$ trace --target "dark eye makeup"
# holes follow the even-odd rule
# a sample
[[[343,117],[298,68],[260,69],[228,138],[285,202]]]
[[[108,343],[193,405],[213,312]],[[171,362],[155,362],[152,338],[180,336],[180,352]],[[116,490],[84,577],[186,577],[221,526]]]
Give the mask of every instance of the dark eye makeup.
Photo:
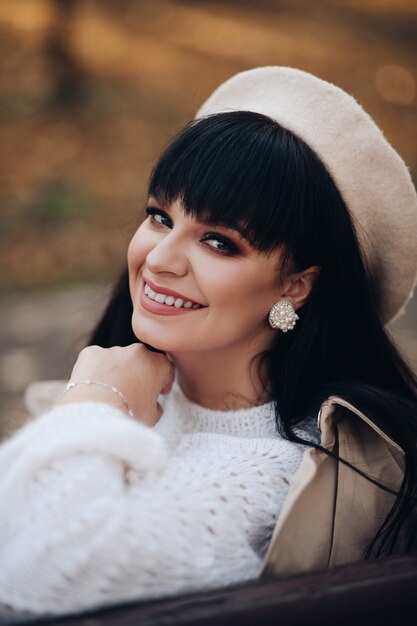
[[[201,241],[207,241],[212,240],[216,241],[220,245],[212,246],[208,246],[213,250],[219,252],[224,255],[231,255],[239,253],[239,248],[229,239],[223,235],[213,232],[209,232],[204,235]],[[148,206],[146,209],[146,213],[150,219],[150,223],[151,223],[157,226],[170,226],[171,222],[171,218],[162,210],[154,207]],[[160,221],[156,218],[159,217]]]

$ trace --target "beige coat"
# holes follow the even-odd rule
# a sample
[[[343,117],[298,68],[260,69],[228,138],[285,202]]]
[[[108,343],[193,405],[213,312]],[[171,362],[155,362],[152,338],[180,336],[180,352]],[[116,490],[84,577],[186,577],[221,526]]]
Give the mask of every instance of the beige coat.
[[[291,574],[329,567],[361,559],[366,546],[376,533],[392,505],[396,497],[376,486],[340,462],[313,448],[308,448],[305,452],[276,525],[264,560],[262,576]],[[403,451],[361,412],[344,400],[332,395],[321,406],[318,417],[322,445],[385,485],[397,491],[401,483],[403,475]],[[62,381],[49,381],[31,384],[25,393],[25,403],[31,413],[36,414],[47,409],[61,395],[66,383]]]
[[[289,493],[275,528],[264,560],[262,576],[291,574],[329,567],[361,559],[366,546],[376,533],[396,498],[364,478],[342,463],[315,449],[309,448],[305,452],[299,468],[292,482]],[[341,398],[332,395],[321,406],[318,417],[322,445],[388,487],[398,491],[403,477],[403,451],[359,410]]]

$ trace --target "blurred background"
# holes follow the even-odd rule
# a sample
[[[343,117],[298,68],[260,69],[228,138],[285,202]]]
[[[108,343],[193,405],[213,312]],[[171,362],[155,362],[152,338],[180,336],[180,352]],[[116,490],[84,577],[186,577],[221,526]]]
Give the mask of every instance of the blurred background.
[[[124,265],[127,245],[143,214],[147,181],[154,161],[171,137],[194,115],[197,108],[218,84],[238,71],[261,65],[290,65],[309,71],[346,89],[369,111],[410,167],[415,182],[417,178],[417,4],[414,0],[159,0],[0,0],[0,436],[5,436],[26,419],[21,393],[32,380],[69,378],[75,358],[101,313],[114,281]],[[417,364],[417,305],[413,299],[404,315],[390,329],[408,359]]]

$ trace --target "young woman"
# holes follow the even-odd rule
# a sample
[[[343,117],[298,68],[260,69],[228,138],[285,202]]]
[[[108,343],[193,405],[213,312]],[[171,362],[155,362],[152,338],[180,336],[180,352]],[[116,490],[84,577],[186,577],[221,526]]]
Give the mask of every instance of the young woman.
[[[417,270],[417,197],[406,167],[362,108],[342,90],[302,71],[271,66],[240,73],[221,85],[162,155],[151,174],[146,218],[134,234],[128,249],[128,264],[89,346],[81,351],[64,394],[53,406],[14,435],[0,450],[0,601],[36,613],[63,613],[126,600],[150,598],[225,585],[270,574],[298,572],[415,548],[417,381],[386,335],[383,325],[398,314],[410,296]]]

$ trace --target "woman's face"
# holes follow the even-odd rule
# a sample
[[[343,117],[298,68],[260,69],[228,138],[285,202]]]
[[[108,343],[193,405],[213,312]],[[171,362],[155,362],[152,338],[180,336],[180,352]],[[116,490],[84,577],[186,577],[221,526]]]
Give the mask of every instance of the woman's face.
[[[240,345],[263,349],[269,345],[275,333],[268,323],[269,310],[279,297],[277,282],[278,253],[269,256],[259,253],[238,232],[230,228],[209,226],[185,215],[179,200],[168,206],[163,206],[151,195],[147,211],[148,216],[133,236],[128,249],[129,284],[133,305],[132,327],[135,334],[140,340],[166,352],[217,350]],[[169,291],[175,292],[166,303],[158,303],[152,297],[161,300]],[[153,290],[148,296],[144,290],[148,282]]]

